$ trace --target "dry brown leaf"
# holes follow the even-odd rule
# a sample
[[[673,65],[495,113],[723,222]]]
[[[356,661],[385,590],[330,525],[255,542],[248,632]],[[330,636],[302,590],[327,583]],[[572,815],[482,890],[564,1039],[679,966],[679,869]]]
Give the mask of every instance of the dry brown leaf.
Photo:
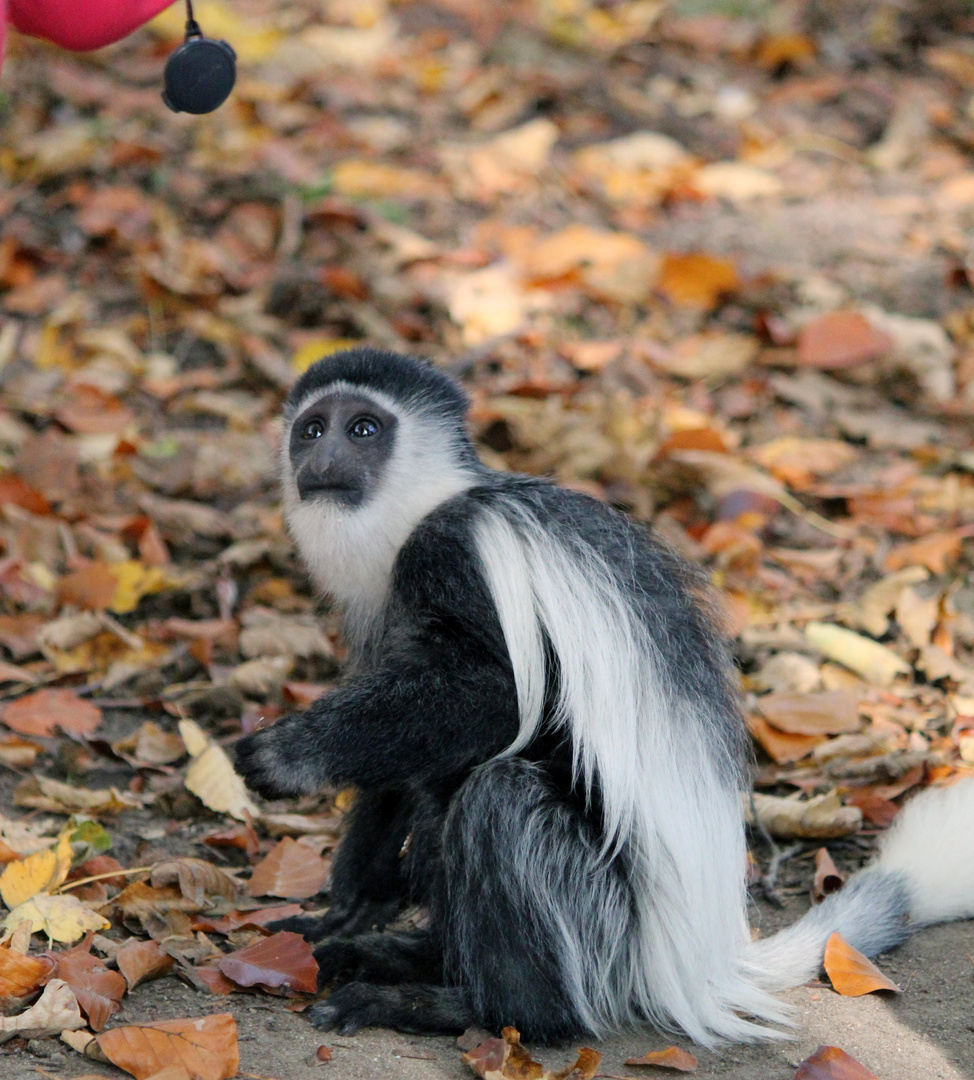
[[[697,1059],[690,1053],[676,1046],[670,1046],[663,1050],[647,1052],[643,1057],[626,1059],[625,1064],[629,1066],[646,1065],[673,1069],[683,1072],[690,1072],[695,1070],[697,1066]]]
[[[875,329],[861,313],[852,311],[836,311],[816,318],[802,329],[798,341],[798,360],[805,366],[828,370],[852,367],[883,356],[890,350],[892,342],[889,336]]]
[[[889,828],[899,811],[899,807],[888,798],[883,797],[870,790],[859,791],[855,790],[844,795],[844,801],[848,805],[857,807],[862,813],[864,818],[872,824],[880,828]]]
[[[150,877],[151,885],[156,888],[177,884],[181,894],[200,908],[205,906],[209,898],[218,897],[225,899],[234,899],[240,891],[240,885],[230,876],[212,864],[200,859],[186,857],[162,861],[153,867]]]
[[[42,776],[29,776],[19,783],[14,791],[13,798],[14,805],[62,813],[82,813],[92,815],[117,814],[127,810],[142,807],[146,800],[129,791],[121,791],[115,788],[103,789],[89,789],[65,783]]]
[[[862,814],[856,807],[843,806],[837,793],[830,792],[806,800],[795,797],[780,797],[754,793],[753,798],[754,811],[762,824],[773,836],[785,839],[828,839],[848,835],[858,830],[862,821]],[[750,803],[748,799],[745,803],[745,814],[749,823],[753,823]]]
[[[85,1022],[81,1015],[74,993],[66,983],[58,979],[53,979],[46,985],[40,998],[29,1009],[15,1016],[0,1016],[0,1044],[15,1036],[26,1038],[40,1038],[83,1027]]]
[[[928,572],[923,566],[912,565],[887,575],[867,588],[855,603],[843,607],[843,621],[852,622],[873,636],[878,637],[886,633],[889,627],[888,615],[895,609],[900,595],[907,587],[918,584],[928,578]]]
[[[252,945],[224,956],[216,965],[221,972],[235,983],[244,986],[259,986],[266,990],[277,991],[285,989],[308,993],[317,992],[318,965],[314,957],[312,945],[299,934],[283,931],[272,934]]]
[[[839,890],[845,882],[845,876],[838,871],[827,849],[823,847],[817,850],[815,854],[815,872],[812,891],[815,902],[819,902],[827,896]]]
[[[679,306],[701,309],[707,311],[714,309],[726,295],[736,290],[741,285],[734,263],[725,258],[699,252],[683,254],[669,253],[664,256],[656,288],[673,303]]]
[[[772,726],[783,732],[802,735],[839,734],[858,730],[861,726],[858,712],[859,695],[850,691],[835,690],[804,694],[769,694],[758,698],[758,705],[762,714]]]
[[[152,721],[145,721],[137,730],[128,736],[112,743],[112,750],[125,760],[137,767],[169,765],[178,760],[186,754],[186,747],[178,733],[167,731]]]
[[[930,645],[933,632],[939,620],[940,608],[940,595],[939,590],[929,595],[923,595],[917,588],[907,587],[900,593],[895,610],[896,621],[909,642],[918,649],[923,649]]]
[[[601,1053],[591,1048],[585,1047],[579,1049],[576,1061],[564,1069],[553,1072],[549,1070],[544,1073],[542,1080],[593,1080],[597,1073],[602,1057]]]
[[[103,1030],[111,1015],[121,1010],[121,1000],[127,989],[126,979],[120,974],[106,967],[104,962],[90,952],[92,934],[89,932],[84,941],[73,948],[54,954],[48,954],[56,964],[56,975],[70,986],[93,1031]]]
[[[327,862],[290,837],[284,837],[254,869],[247,888],[251,896],[278,896],[290,899],[303,899],[317,894],[321,889],[327,877],[329,866]]]
[[[148,1080],[155,1074],[172,1065],[182,1065],[195,1080],[228,1080],[237,1074],[239,1059],[236,1023],[230,1014],[212,1014],[204,1018],[171,1020],[150,1024],[115,1028],[96,1036],[99,1048],[112,1064],[130,1073],[138,1080]]]
[[[171,971],[174,965],[173,958],[163,951],[161,947],[153,940],[142,941],[133,939],[126,942],[116,951],[115,958],[118,968],[124,977],[129,991],[141,983],[166,975]]]
[[[74,734],[84,735],[91,734],[100,724],[102,717],[101,710],[68,689],[41,689],[7,704],[2,713],[2,721],[8,727],[22,734],[41,736],[50,736],[61,730]]]
[[[703,379],[718,380],[743,372],[756,358],[759,350],[757,339],[749,334],[708,331],[685,338],[669,349],[653,348],[648,354],[653,366],[674,375],[691,380]],[[709,449],[713,447],[699,443],[689,447],[685,441],[684,448]]]
[[[824,967],[834,989],[843,996],[859,996],[879,990],[901,992],[899,987],[889,979],[866,957],[848,944],[839,933],[833,933],[829,938],[825,948]]]
[[[859,455],[858,450],[845,441],[826,439],[802,438],[794,436],[784,436],[748,449],[748,456],[791,488],[801,490],[809,487],[816,478],[831,475],[856,461]]]
[[[819,1046],[815,1053],[800,1063],[793,1080],[878,1080],[880,1079],[841,1049],[831,1046]]]

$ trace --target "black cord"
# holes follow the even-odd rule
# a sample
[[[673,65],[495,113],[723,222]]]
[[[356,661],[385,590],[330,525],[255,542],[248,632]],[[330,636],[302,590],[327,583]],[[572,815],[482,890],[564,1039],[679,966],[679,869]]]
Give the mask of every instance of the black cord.
[[[195,19],[192,4],[192,0],[185,0],[187,11],[186,34],[187,39],[194,37],[202,37],[202,31]]]

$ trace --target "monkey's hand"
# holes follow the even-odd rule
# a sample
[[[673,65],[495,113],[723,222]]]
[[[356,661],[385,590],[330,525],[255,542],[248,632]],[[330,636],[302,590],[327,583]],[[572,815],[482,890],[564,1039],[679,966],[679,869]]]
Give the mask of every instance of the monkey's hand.
[[[250,789],[268,799],[277,799],[310,793],[322,786],[324,779],[320,774],[320,762],[301,753],[300,716],[290,716],[281,719],[272,727],[244,737],[235,744],[235,769]]]

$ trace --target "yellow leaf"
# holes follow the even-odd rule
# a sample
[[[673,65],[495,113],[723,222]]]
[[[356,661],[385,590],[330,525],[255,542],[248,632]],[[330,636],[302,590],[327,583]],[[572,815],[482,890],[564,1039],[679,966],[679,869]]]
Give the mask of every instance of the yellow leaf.
[[[13,931],[22,921],[30,923],[32,933],[43,932],[53,941],[69,943],[79,940],[89,931],[97,932],[109,928],[111,923],[84,905],[75,897],[69,894],[57,895],[37,895],[14,908],[8,915],[3,925],[8,932]]]
[[[332,174],[332,184],[335,192],[352,199],[377,199],[394,198],[410,200],[432,197],[441,192],[441,186],[433,177],[419,170],[399,167],[385,163],[358,159],[348,159],[336,165]]]
[[[239,820],[246,820],[247,814],[254,818],[260,817],[260,811],[248,796],[242,780],[235,772],[226,752],[206,736],[196,723],[187,719],[179,723],[180,732],[193,759],[187,769],[185,787],[192,792],[209,808],[220,813],[225,813]]]
[[[298,347],[291,358],[291,366],[296,373],[302,374],[314,363],[318,360],[344,350],[360,346],[362,342],[352,339],[336,339],[316,337]]]
[[[160,567],[149,567],[136,560],[127,560],[122,562],[110,564],[108,569],[116,580],[116,584],[109,607],[115,614],[124,614],[134,611],[143,596],[162,591],[169,585],[169,579]]]
[[[8,864],[0,876],[0,897],[11,910],[39,893],[49,892],[57,888],[65,879],[71,864],[72,854],[68,834],[64,832],[54,846]]]
[[[262,24],[243,19],[235,9],[216,0],[199,0],[194,6],[196,16],[205,27],[209,37],[231,41],[238,59],[245,62],[258,62],[266,59],[273,54],[284,36],[284,31]],[[185,35],[185,16],[183,10],[172,6],[150,21],[149,27],[159,36],[172,41],[182,40]]]

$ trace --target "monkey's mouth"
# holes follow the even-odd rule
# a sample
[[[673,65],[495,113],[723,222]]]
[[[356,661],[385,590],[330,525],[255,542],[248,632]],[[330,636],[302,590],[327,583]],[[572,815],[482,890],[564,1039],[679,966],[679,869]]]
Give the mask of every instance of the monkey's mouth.
[[[318,482],[297,485],[302,502],[322,500],[339,502],[345,504],[355,504],[361,501],[362,493],[357,486],[345,484],[329,484]]]

